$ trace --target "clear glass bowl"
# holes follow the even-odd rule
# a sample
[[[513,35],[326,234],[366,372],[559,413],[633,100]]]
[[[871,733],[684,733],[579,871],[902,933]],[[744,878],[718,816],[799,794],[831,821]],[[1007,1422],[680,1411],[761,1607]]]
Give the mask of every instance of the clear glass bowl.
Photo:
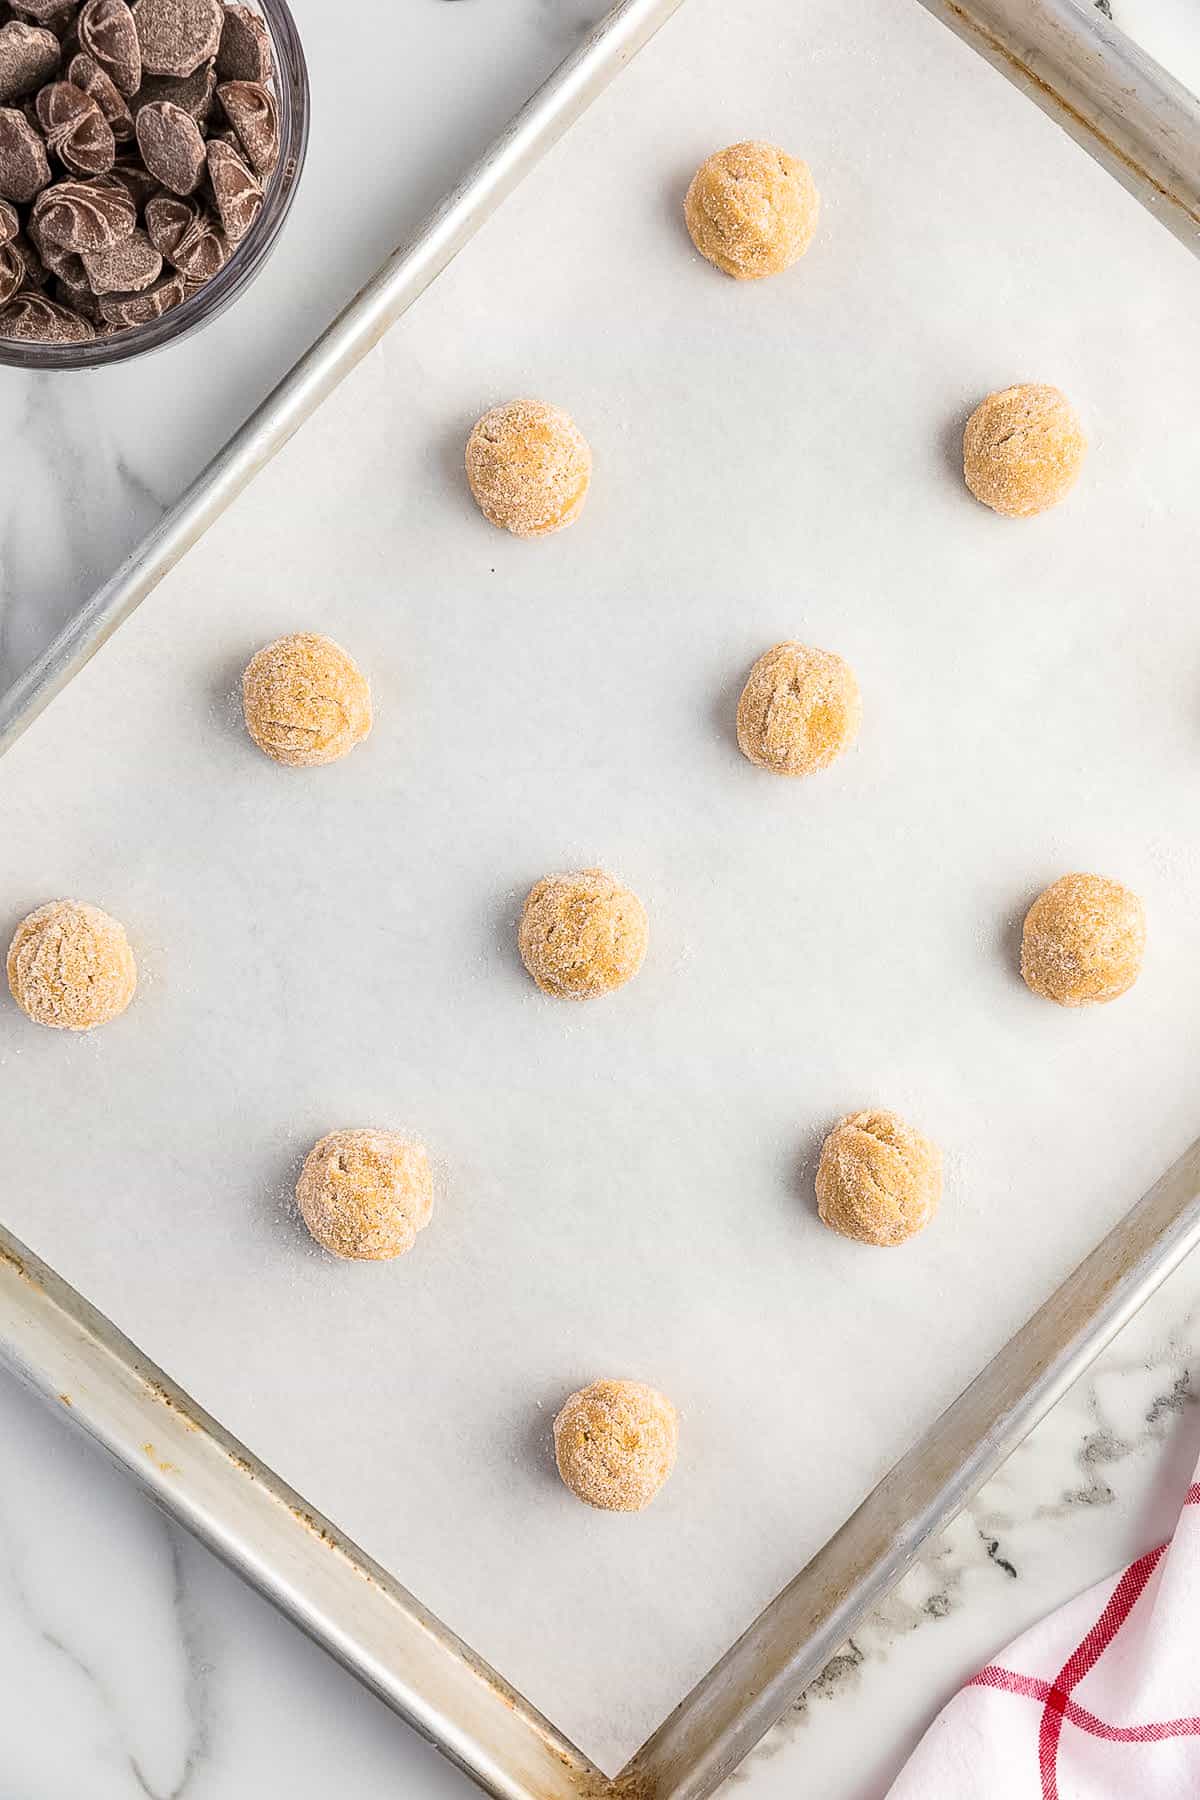
[[[79,344],[44,344],[0,338],[0,365],[32,370],[73,370],[106,367],[162,348],[201,328],[225,310],[250,286],[270,256],[291,207],[304,161],[308,137],[310,102],[307,71],[299,36],[286,0],[254,0],[270,32],[274,64],[274,91],[279,115],[280,157],[266,188],[260,216],[219,273],[201,289],[155,321]]]

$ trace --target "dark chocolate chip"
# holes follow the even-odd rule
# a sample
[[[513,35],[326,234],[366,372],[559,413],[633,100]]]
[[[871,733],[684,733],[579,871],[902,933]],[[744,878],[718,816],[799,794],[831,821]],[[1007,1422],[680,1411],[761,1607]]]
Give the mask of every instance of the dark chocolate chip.
[[[240,242],[258,218],[263,202],[262,188],[249,167],[237,150],[218,140],[211,140],[207,147],[208,174],[217,211],[226,234],[232,244]]]
[[[82,259],[91,291],[97,295],[140,292],[152,285],[162,273],[163,259],[143,230],[136,230],[111,251],[86,254]]]
[[[16,236],[20,229],[20,217],[14,206],[8,200],[0,200],[0,243],[8,243]]]
[[[172,195],[160,195],[151,199],[146,205],[146,228],[153,244],[169,263],[190,281],[203,282],[215,276],[228,260],[230,249],[227,238],[215,219],[195,201],[179,199]]]
[[[250,81],[262,84],[271,79],[273,68],[270,36],[264,20],[249,7],[237,4],[226,4],[217,61],[217,74],[222,81]]]
[[[224,17],[219,0],[135,0],[133,11],[144,68],[147,73],[181,78],[189,75],[205,61],[215,58],[219,47]]]
[[[141,293],[102,296],[99,301],[100,314],[111,327],[122,328],[152,322],[180,303],[185,297],[186,287],[183,277],[177,272],[172,272]]]
[[[63,248],[45,237],[36,218],[30,219],[29,230],[30,239],[44,265],[43,280],[47,271],[75,286],[85,285],[87,280],[86,272],[81,257],[75,252]]]
[[[136,223],[136,207],[128,191],[120,181],[109,176],[60,182],[40,193],[34,207],[33,217],[45,241],[80,254],[112,248],[132,233]]]
[[[105,174],[112,168],[116,154],[114,134],[96,102],[85,92],[70,82],[63,81],[44,86],[37,98],[37,112],[48,149],[72,172],[82,175]]]
[[[225,114],[237,135],[250,165],[260,180],[266,180],[275,168],[279,154],[279,133],[276,103],[272,94],[256,82],[230,82],[219,85],[217,97]]]
[[[21,0],[19,5],[12,9],[22,17],[44,24],[53,24],[66,15],[69,23],[71,8],[64,7],[63,0]]]
[[[109,125],[117,144],[128,142],[134,135],[133,117],[126,100],[109,75],[89,53],[81,51],[72,58],[67,70],[67,78],[95,101]]]
[[[91,340],[95,334],[92,324],[80,315],[36,292],[21,291],[0,309],[0,337],[42,343],[76,343]]]
[[[56,278],[53,288],[54,299],[61,305],[80,314],[94,324],[100,321],[101,316],[97,299],[87,284],[77,285],[60,276]]]
[[[48,278],[46,267],[37,249],[29,236],[20,232],[12,241],[12,246],[25,264],[25,284],[29,287],[42,287]]]
[[[6,303],[25,284],[26,272],[24,260],[16,246],[11,242],[6,242],[0,248],[0,303]]]
[[[45,28],[14,19],[0,28],[0,103],[6,104],[33,92],[53,77],[59,68],[61,53],[58,39]]]
[[[19,202],[30,202],[50,182],[50,169],[42,140],[21,110],[0,107],[0,197]]]
[[[190,75],[182,80],[170,77],[152,76],[144,81],[137,97],[139,106],[167,100],[182,109],[200,124],[205,123],[211,113],[216,84],[215,64],[208,60]]]
[[[160,191],[160,185],[152,174],[147,171],[139,158],[132,154],[117,159],[110,173],[111,177],[121,182],[133,198],[136,208],[141,211],[147,200]]]
[[[137,92],[142,80],[142,62],[138,35],[131,10],[124,0],[88,0],[78,17],[79,44],[107,73],[121,93],[128,98]]]
[[[205,144],[198,125],[191,116],[170,102],[162,101],[139,107],[135,117],[137,143],[146,168],[165,188],[178,195],[190,195],[200,185],[205,169]]]

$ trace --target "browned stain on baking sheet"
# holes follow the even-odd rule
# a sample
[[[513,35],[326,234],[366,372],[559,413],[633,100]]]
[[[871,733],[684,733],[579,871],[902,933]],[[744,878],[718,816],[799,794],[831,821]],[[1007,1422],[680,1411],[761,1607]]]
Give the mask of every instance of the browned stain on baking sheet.
[[[1056,88],[1033,71],[1000,40],[987,30],[971,12],[954,0],[936,0],[939,7],[959,21],[968,33],[983,42],[994,55],[1016,73],[1020,80],[1049,100],[1100,145],[1112,157],[1140,181],[1153,188],[1156,193],[1179,209],[1193,222],[1200,224],[1200,213],[1161,181],[1102,130],[1093,119],[1082,112]]]

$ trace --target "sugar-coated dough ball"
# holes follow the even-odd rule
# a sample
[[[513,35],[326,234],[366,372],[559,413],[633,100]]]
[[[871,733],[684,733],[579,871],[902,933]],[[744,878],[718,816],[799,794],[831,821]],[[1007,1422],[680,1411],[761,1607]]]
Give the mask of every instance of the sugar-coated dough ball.
[[[520,537],[539,537],[559,531],[573,523],[583,508],[590,481],[592,461],[590,446],[570,416],[561,409],[538,400],[519,399],[492,409],[475,424],[466,447],[466,469],[470,490],[488,521]]]
[[[534,885],[525,901],[518,933],[519,951],[529,973],[544,992],[562,998],[581,1000],[612,991],[631,979],[641,967],[647,946],[648,924],[645,909],[636,895],[610,874],[597,868],[576,873],[547,876]]]
[[[788,776],[804,776],[827,767],[855,740],[861,720],[861,697],[854,673],[841,656],[789,640],[764,653],[753,666],[737,707],[737,739],[744,756],[760,767]]]
[[[1053,507],[1066,497],[1080,474],[1088,444],[1075,411],[1060,390],[1049,384],[1023,384],[990,394],[973,412],[964,430],[963,455],[965,483],[977,499],[1003,515],[1017,517],[1036,515]]]
[[[295,1189],[300,1212],[313,1238],[332,1254],[348,1259],[387,1260],[411,1251],[418,1232],[428,1224],[433,1208],[432,1178],[427,1153],[420,1143],[387,1130],[354,1129],[334,1131],[321,1139],[307,1155]]]
[[[16,929],[7,956],[7,975],[13,997],[32,1020],[42,1025],[83,1032],[117,1017],[127,1008],[136,990],[137,972],[133,954],[122,925],[98,907],[73,900],[58,900],[42,906],[23,919]]]
[[[1063,1006],[1074,1007],[1110,1001],[1125,993],[1135,982],[1141,969],[1146,935],[1144,908],[1138,896],[1120,883],[1092,874],[1070,873],[1052,884],[1034,902],[1024,920],[1020,972],[1031,990]]]
[[[814,234],[819,214],[819,196],[808,166],[770,143],[747,140],[714,153],[698,168],[685,197],[685,220],[695,246],[716,267],[736,279],[756,279],[784,271],[807,251]]]
[[[843,1235],[865,1243],[886,1247],[900,1244],[924,1228],[934,1216],[942,1192],[942,1160],[939,1148],[896,1114],[882,1109],[865,1111],[842,1118],[825,1139],[816,1176],[816,1193],[821,1221]]]
[[[371,696],[367,681],[349,654],[331,639],[312,633],[296,633],[278,639],[258,651],[242,675],[245,722],[251,738],[264,753],[279,763],[295,767],[322,765],[340,759],[369,734],[372,722]]]
[[[553,1427],[556,1461],[563,1482],[579,1499],[598,1509],[636,1513],[648,1506],[672,1472],[677,1453],[678,1421],[674,1406],[662,1393],[638,1381],[605,1379],[571,1395],[557,1414]]]

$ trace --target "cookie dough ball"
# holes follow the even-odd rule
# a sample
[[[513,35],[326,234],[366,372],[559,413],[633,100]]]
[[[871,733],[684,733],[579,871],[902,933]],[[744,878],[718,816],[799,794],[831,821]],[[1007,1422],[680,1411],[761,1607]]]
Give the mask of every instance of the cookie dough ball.
[[[670,1400],[653,1388],[637,1381],[603,1379],[571,1395],[555,1419],[553,1429],[557,1466],[563,1482],[579,1500],[602,1510],[636,1512],[648,1506],[672,1472],[677,1453],[678,1419]]]
[[[133,954],[122,925],[98,907],[73,900],[58,900],[42,906],[23,919],[14,934],[7,956],[7,975],[13,997],[32,1020],[45,1026],[85,1032],[119,1016],[133,999],[138,976]]]
[[[606,871],[593,869],[578,873],[547,876],[534,885],[525,901],[518,933],[519,951],[526,967],[543,993],[579,1001],[612,991],[630,980],[640,969],[647,947],[648,925],[645,909],[636,895]]]
[[[1032,991],[1066,1008],[1110,1001],[1125,993],[1135,982],[1141,969],[1146,935],[1144,908],[1138,896],[1119,883],[1093,874],[1071,873],[1052,884],[1034,902],[1024,920],[1020,973]]]
[[[246,728],[256,745],[273,760],[292,767],[323,765],[340,759],[369,734],[372,723],[371,697],[367,681],[349,654],[332,640],[314,633],[296,633],[281,638],[258,650],[243,675],[243,699]]]
[[[789,640],[766,652],[754,665],[741,696],[737,713],[737,740],[744,755],[757,766],[788,776],[804,776],[827,767],[854,742],[861,720],[861,696],[853,671],[841,656]]]
[[[1075,485],[1088,447],[1079,419],[1065,396],[1056,387],[1045,384],[1023,384],[990,394],[971,415],[964,432],[963,457],[965,483],[976,498],[1002,515],[1020,517],[1039,514],[1058,504]]]
[[[488,521],[524,539],[548,535],[571,525],[582,510],[590,482],[592,459],[589,444],[568,414],[556,407],[537,400],[519,399],[490,410],[474,426],[466,447],[466,470],[471,492]]]
[[[806,252],[814,235],[819,213],[819,196],[808,166],[770,143],[747,140],[714,153],[699,167],[685,198],[685,222],[696,248],[721,271],[739,280],[757,279],[784,271]]]
[[[333,1254],[346,1259],[385,1260],[406,1254],[414,1245],[417,1233],[428,1224],[433,1208],[432,1178],[427,1153],[421,1144],[390,1131],[370,1129],[332,1131],[310,1150],[297,1181],[296,1198],[304,1221],[316,1242]]]
[[[825,1139],[816,1176],[816,1193],[821,1221],[843,1235],[868,1244],[889,1247],[904,1242],[929,1224],[939,1204],[942,1187],[942,1160],[939,1148],[896,1114],[886,1110],[869,1110],[842,1118]]]

